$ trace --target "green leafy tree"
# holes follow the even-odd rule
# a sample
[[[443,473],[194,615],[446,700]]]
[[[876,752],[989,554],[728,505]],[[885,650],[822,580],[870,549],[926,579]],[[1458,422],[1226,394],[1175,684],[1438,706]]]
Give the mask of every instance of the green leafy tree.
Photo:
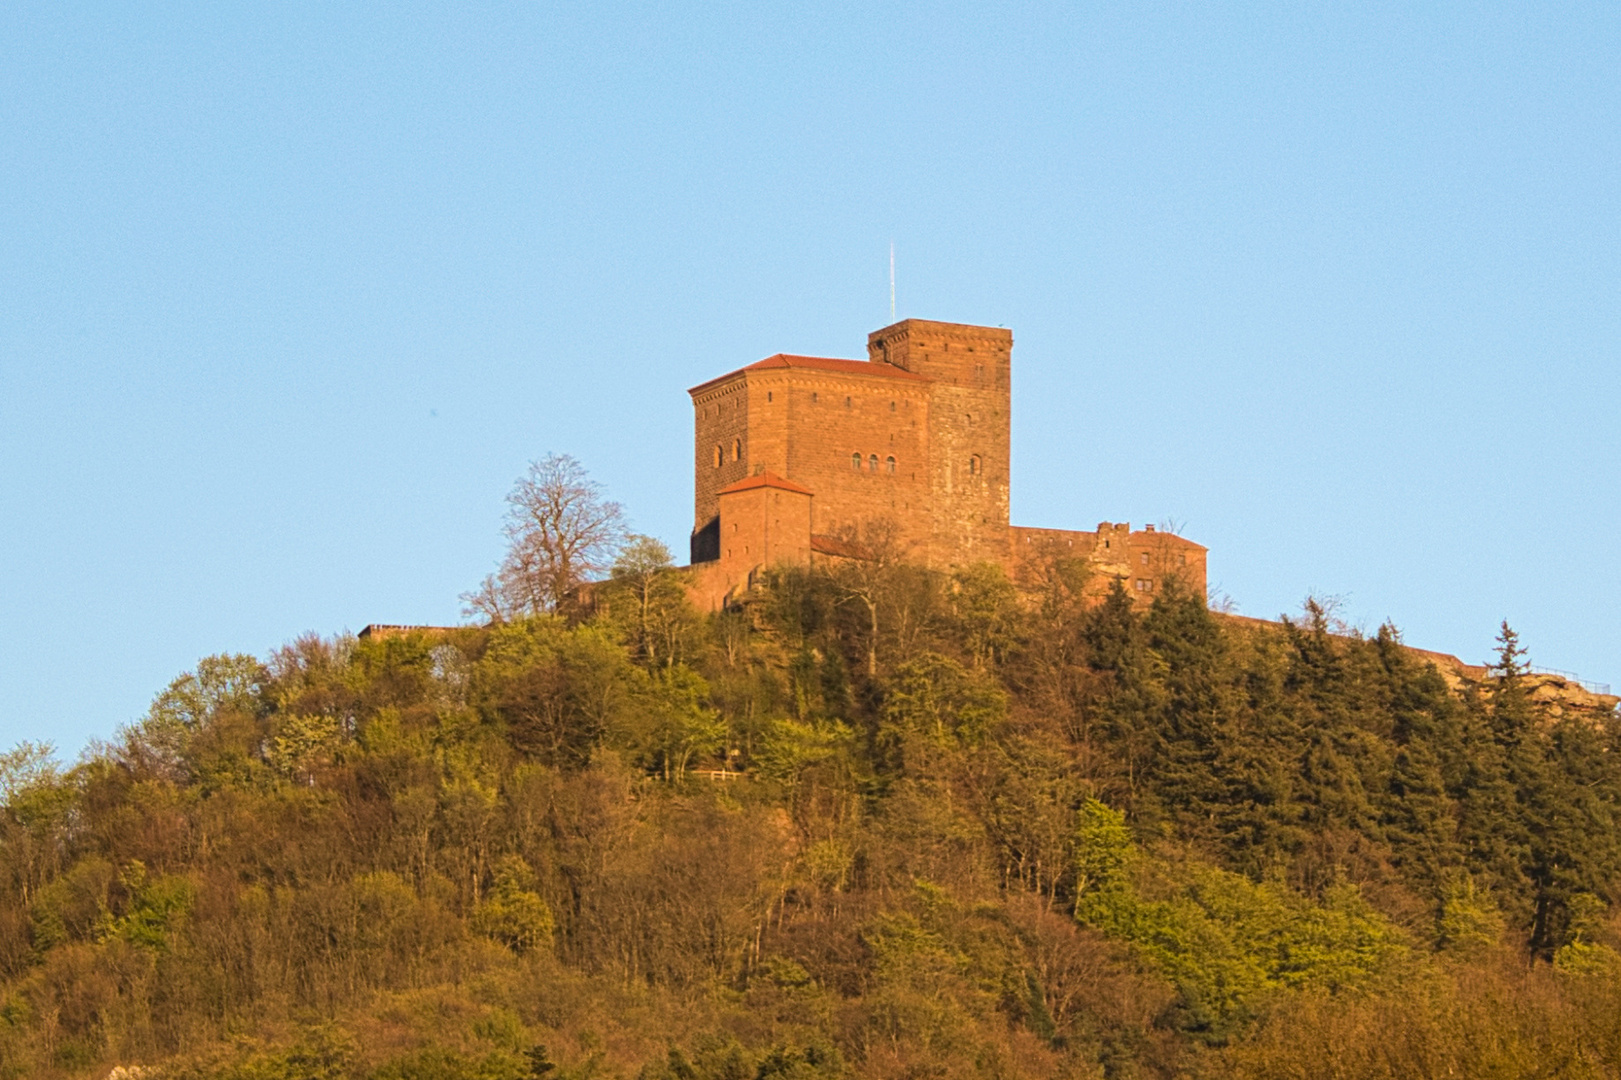
[[[471,697],[486,715],[505,721],[513,744],[527,754],[552,764],[577,766],[585,763],[608,731],[627,722],[647,681],[609,631],[593,626],[570,627],[554,616],[502,624],[491,631],[485,652],[473,668]]]
[[[682,781],[694,761],[717,754],[725,748],[728,732],[720,713],[706,705],[707,686],[701,676],[685,666],[677,665],[648,679],[630,719],[613,734],[614,742],[629,750],[643,767],[671,781]]]
[[[631,535],[611,568],[608,581],[598,589],[599,609],[605,609],[609,620],[623,631],[633,656],[646,666],[667,668],[680,661],[700,635],[700,621],[676,570],[667,546],[650,536]]]
[[[257,722],[262,712],[262,691],[269,675],[263,665],[250,655],[221,655],[203,658],[195,671],[182,674],[154,699],[146,717],[133,727],[125,729],[119,751],[125,763],[134,769],[178,781],[206,773],[235,772],[247,761],[258,733]]]
[[[536,890],[537,879],[533,871],[521,857],[514,855],[503,858],[496,864],[494,885],[486,899],[473,912],[472,925],[476,931],[501,942],[519,953],[549,947],[552,941],[555,923],[552,911]]]
[[[884,728],[897,734],[921,735],[942,745],[976,746],[1007,713],[1007,696],[993,679],[966,669],[948,657],[927,653],[900,666],[889,685],[885,701]]]

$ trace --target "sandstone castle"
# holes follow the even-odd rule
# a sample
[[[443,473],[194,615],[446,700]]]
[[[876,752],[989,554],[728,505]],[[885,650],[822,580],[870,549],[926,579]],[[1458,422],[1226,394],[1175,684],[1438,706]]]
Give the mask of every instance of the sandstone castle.
[[[879,545],[900,557],[943,568],[983,561],[997,562],[1014,574],[1026,559],[1057,554],[1089,560],[1103,588],[1119,579],[1138,601],[1147,602],[1173,575],[1202,597],[1206,586],[1206,548],[1148,525],[1138,531],[1105,521],[1094,532],[1028,528],[1010,525],[1011,332],[1006,329],[907,319],[868,335],[866,361],[777,354],[692,388],[695,421],[695,522],[691,538],[692,592],[699,605],[714,610],[745,591],[764,567],[873,556]]]

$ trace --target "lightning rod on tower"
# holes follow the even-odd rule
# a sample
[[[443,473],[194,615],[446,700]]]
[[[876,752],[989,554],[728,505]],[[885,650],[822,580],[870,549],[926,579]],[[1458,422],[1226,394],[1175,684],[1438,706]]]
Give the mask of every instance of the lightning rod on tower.
[[[896,314],[895,291],[895,267],[894,244],[891,240],[889,255],[890,289],[890,315],[891,323],[895,320]]]

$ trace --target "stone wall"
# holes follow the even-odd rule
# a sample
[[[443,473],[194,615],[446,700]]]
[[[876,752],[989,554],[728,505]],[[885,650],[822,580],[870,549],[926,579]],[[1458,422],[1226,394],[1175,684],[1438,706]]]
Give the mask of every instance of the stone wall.
[[[697,454],[694,534],[702,534],[718,511],[719,489],[747,476],[771,472],[815,492],[813,532],[826,534],[863,533],[872,522],[892,521],[899,527],[904,544],[926,558],[930,536],[924,516],[928,502],[929,387],[925,381],[895,368],[856,361],[777,355],[693,390]],[[732,461],[731,449],[741,447],[742,461]],[[721,465],[715,466],[716,446],[721,447]]]
[[[1088,561],[1092,572],[1087,591],[1099,598],[1119,579],[1139,606],[1150,604],[1172,578],[1201,598],[1207,590],[1207,549],[1182,537],[1147,526],[1134,532],[1128,523],[1101,522],[1095,532],[1011,527],[1011,565],[1019,577],[1039,573],[1042,564],[1056,559],[1077,558]]]
[[[773,547],[773,560],[802,562],[837,549],[845,554],[892,544],[891,554],[944,568],[983,560],[1001,562],[1012,570],[1063,551],[1092,561],[1099,590],[1120,579],[1139,603],[1149,603],[1173,576],[1203,596],[1206,549],[1150,527],[1132,533],[1129,524],[1101,523],[1096,533],[1012,528],[1010,524],[1011,333],[1005,329],[907,319],[869,335],[867,361],[778,354],[691,389],[695,414],[695,510],[692,553],[694,565],[722,562],[727,591],[761,565],[756,555],[766,542],[765,520],[778,506],[763,495],[741,498],[740,482],[769,475],[777,499],[791,488],[803,495],[807,545]]]
[[[1004,329],[906,319],[868,335],[869,362],[896,366],[929,380],[928,456],[931,464],[928,480],[928,561],[942,565],[1004,558],[1008,542],[1010,491],[1010,406],[1012,333]]]
[[[742,379],[725,379],[712,382],[693,394],[695,417],[695,535],[719,515],[719,489],[749,476],[748,452],[749,424],[747,387]],[[695,552],[695,561],[705,561]]]

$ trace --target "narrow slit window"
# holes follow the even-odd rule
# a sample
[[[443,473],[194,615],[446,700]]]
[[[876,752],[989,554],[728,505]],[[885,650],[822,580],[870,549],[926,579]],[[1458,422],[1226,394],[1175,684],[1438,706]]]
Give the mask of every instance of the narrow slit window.
[[[969,466],[969,474],[975,476],[980,475],[982,471],[982,461],[980,455],[974,455],[970,457]]]
[[[732,461],[741,461],[741,439],[735,439],[733,444],[732,455]]]
[[[724,458],[723,450],[721,446],[717,444],[714,448],[713,455],[713,463],[715,468],[721,468]]]

